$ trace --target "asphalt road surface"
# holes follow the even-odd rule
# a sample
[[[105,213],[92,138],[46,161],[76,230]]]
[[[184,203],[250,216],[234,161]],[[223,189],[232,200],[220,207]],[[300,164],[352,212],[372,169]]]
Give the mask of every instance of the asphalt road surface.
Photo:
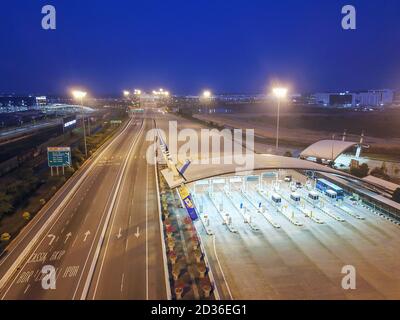
[[[145,116],[141,119],[131,119],[123,129],[72,177],[10,245],[2,256],[0,262],[0,298],[5,299],[167,299],[157,200],[154,166],[148,164],[144,156],[149,142],[144,142],[146,131],[153,126],[153,120]],[[54,266],[56,273],[56,289],[43,289],[41,280],[44,276],[41,269],[47,265]]]

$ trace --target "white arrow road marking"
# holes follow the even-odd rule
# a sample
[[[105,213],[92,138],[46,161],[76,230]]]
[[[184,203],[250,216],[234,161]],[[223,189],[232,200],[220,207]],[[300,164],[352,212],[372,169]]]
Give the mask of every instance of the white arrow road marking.
[[[121,228],[119,228],[119,233],[117,235],[117,239],[120,239],[122,236],[121,232]]]
[[[84,235],[85,236],[83,242],[86,242],[88,236],[91,234],[89,230],[85,232]]]
[[[47,238],[48,237],[51,238],[50,243],[49,241],[49,246],[51,246],[56,237],[56,236],[52,234],[48,234]]]
[[[134,234],[136,238],[139,238],[140,234],[139,227],[138,225],[136,233]]]
[[[64,243],[65,244],[72,235],[72,234],[70,231],[66,236]]]

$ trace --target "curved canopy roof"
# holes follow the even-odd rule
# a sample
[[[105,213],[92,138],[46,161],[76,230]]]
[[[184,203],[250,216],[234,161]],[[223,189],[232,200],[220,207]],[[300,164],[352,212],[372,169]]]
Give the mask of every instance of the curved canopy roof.
[[[287,169],[310,170],[336,174],[353,178],[354,177],[346,173],[312,162],[295,158],[279,156],[267,154],[254,154],[254,168],[248,168],[242,167],[235,163],[233,159],[229,158],[210,158],[208,164],[192,163],[185,172],[183,177],[176,178],[169,169],[162,170],[162,174],[171,188],[177,187],[183,183],[188,183],[208,178],[229,174],[245,174],[250,171],[254,171],[274,169]]]
[[[334,161],[336,159],[344,152],[348,149],[352,147],[357,145],[357,143],[348,141],[334,140],[321,140],[311,145],[301,152],[300,157],[303,158],[313,157],[328,160]]]

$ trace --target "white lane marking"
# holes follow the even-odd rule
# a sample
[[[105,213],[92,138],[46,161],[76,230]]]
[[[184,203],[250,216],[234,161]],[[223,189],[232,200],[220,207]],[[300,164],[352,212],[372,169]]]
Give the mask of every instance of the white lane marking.
[[[122,232],[122,228],[120,226],[119,231],[116,237],[118,238],[116,239],[120,239],[122,237],[122,233],[120,232]]]
[[[68,266],[64,272],[62,278],[73,278],[77,276],[80,266],[78,265],[76,266]]]
[[[84,238],[83,242],[86,242],[87,238],[91,233],[88,229],[84,234]]]
[[[128,251],[129,237],[126,238],[125,252],[127,252]]]
[[[64,243],[65,245],[66,243],[72,235],[72,233],[70,232],[66,235]]]
[[[121,283],[120,290],[122,292],[123,292],[124,280],[124,273],[122,273]]]
[[[112,201],[108,211],[106,219],[96,250],[95,254],[92,261],[82,294],[80,299],[85,300],[87,296],[90,284],[92,280],[94,273],[96,264],[100,254],[100,250],[104,240],[106,233],[107,228],[118,197],[118,202],[121,195],[119,191],[122,181],[126,179],[126,175],[124,174],[133,150],[137,147],[137,142],[142,134],[144,130],[144,122],[142,122],[142,126],[130,148],[126,157],[124,164],[120,173],[117,185],[113,195]],[[105,258],[107,251],[110,238],[113,227],[116,215],[113,215],[110,231],[107,241],[97,280],[93,296],[93,300],[96,294],[99,281]],[[76,290],[78,290],[80,280],[79,281]],[[75,297],[76,291],[74,295]]]
[[[217,262],[218,265],[221,272],[221,274],[225,283],[227,290],[231,300],[234,300],[229,286],[224,273],[221,265],[218,256],[216,248],[216,240],[215,242],[216,237],[214,233],[213,238],[213,244],[214,254],[216,258]]]
[[[140,229],[138,225],[136,231],[134,234],[135,237],[138,238],[139,238],[140,234]]]
[[[56,237],[56,236],[52,234],[48,234],[47,237],[51,238],[50,243],[49,241],[49,246],[51,246]]]
[[[25,289],[24,292],[25,295],[26,293],[30,287],[30,284],[28,284]]]
[[[129,127],[129,123],[110,143],[104,149],[100,151],[99,155],[95,158],[91,164],[87,162],[84,163],[83,167],[90,166],[82,175],[59,205],[48,218],[44,223],[40,229],[25,248],[5,274],[0,281],[0,288],[2,288],[9,279],[18,268],[18,266],[24,258],[25,259],[36,243],[50,224],[49,232],[51,231],[66,211],[65,210],[67,206],[73,198],[79,188],[81,187],[82,183],[90,173],[94,170],[99,159],[119,138]],[[14,283],[16,279],[26,266],[28,260],[27,259],[14,279],[4,294],[0,299],[4,299],[11,287]],[[33,252],[37,250],[42,243],[46,237],[42,237],[41,241],[37,244]],[[39,220],[34,223],[37,224]],[[23,239],[21,239],[20,244]],[[14,248],[11,252],[15,250]]]
[[[145,212],[145,235],[146,239],[145,243],[146,257],[146,300],[150,299],[149,298],[149,274],[148,265],[149,267],[148,258],[148,168],[149,166],[147,164],[146,169],[146,193]],[[139,226],[137,232],[138,233],[139,231]]]

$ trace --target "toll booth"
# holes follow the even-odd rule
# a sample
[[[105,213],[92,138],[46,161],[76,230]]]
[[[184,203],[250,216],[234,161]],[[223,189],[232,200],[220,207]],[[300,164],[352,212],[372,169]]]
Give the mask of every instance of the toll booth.
[[[282,203],[282,199],[281,196],[276,193],[272,193],[271,195],[271,199],[274,203],[278,205]]]
[[[244,186],[245,180],[241,177],[234,177],[229,179],[228,187],[228,191],[230,192],[235,191],[240,191]]]
[[[308,195],[308,196],[311,200],[315,201],[315,202],[319,200],[319,194],[315,191],[310,191]]]
[[[293,202],[298,203],[299,203],[301,198],[299,194],[295,192],[293,192],[292,194],[291,192],[290,198]]]

